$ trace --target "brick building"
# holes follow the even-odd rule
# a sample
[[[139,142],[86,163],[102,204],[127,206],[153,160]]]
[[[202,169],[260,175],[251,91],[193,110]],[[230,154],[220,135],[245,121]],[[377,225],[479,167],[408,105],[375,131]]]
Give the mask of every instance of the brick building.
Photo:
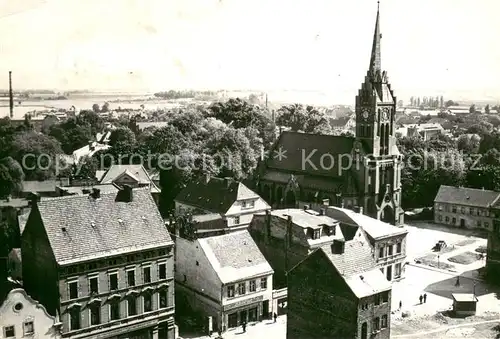
[[[101,194],[97,188],[87,196],[67,196],[33,202],[31,213],[22,236],[23,276],[25,290],[45,306],[51,315],[59,314],[62,324],[62,338],[175,338],[174,309],[174,262],[173,243],[155,204],[148,187],[133,189],[128,185],[117,193]]]
[[[490,213],[490,208],[494,201],[500,197],[500,193],[488,190],[463,187],[457,187],[441,185],[434,201],[434,220],[436,223],[467,228],[480,228],[488,230],[492,230],[493,221],[493,217]]]
[[[323,246],[316,250],[289,272],[288,277],[288,298],[287,339],[322,338],[390,339],[391,295],[391,285],[377,267],[372,255],[371,247],[364,237],[358,237],[350,241],[334,240],[333,244]]]
[[[399,152],[395,135],[396,126],[395,117],[397,99],[388,80],[387,73],[381,69],[381,37],[378,10],[376,22],[369,68],[356,98],[355,117],[355,137],[310,134],[297,132],[282,132],[270,153],[278,156],[271,156],[261,163],[257,172],[258,193],[275,208],[296,207],[296,201],[319,202],[323,199],[329,199],[339,205],[343,201],[346,206],[362,206],[365,214],[392,224],[400,225],[404,224],[404,212],[401,206],[401,178],[402,156]]]

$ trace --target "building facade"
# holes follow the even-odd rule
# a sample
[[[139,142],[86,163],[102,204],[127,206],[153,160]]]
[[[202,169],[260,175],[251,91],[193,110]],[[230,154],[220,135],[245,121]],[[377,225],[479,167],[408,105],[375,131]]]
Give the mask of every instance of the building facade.
[[[379,338],[390,339],[391,297],[391,285],[376,266],[369,244],[361,237],[348,241],[336,240],[330,245],[326,245],[316,250],[289,272],[288,289],[287,339],[318,338],[354,338],[358,339]]]
[[[497,198],[492,204],[490,210],[490,214],[493,218],[493,225],[492,229],[488,233],[487,252],[486,259],[486,274],[488,279],[494,283],[498,284],[498,277],[500,274],[500,198]]]
[[[3,302],[0,306],[0,336],[3,338],[24,338],[22,337],[35,338],[60,339],[61,335],[60,330],[62,325],[57,316],[52,316],[46,311],[45,307],[38,302],[34,300],[21,288],[17,288],[10,291]]]
[[[176,235],[176,291],[178,299],[188,303],[191,308],[213,319],[213,332],[218,330],[225,331],[238,326],[244,322],[249,323],[263,320],[268,318],[272,311],[273,271],[247,231],[235,231],[228,234],[204,238],[184,238]]]
[[[173,243],[148,188],[132,189],[129,185],[117,193],[101,194],[96,188],[89,196],[70,196],[34,201],[31,213],[22,236],[23,282],[27,291],[45,305],[51,315],[59,314],[62,324],[62,338],[175,338],[174,309],[174,258]]]
[[[207,178],[192,183],[182,190],[175,199],[175,209],[177,215],[188,213],[195,214],[200,214],[219,213],[227,222],[227,226],[234,230],[245,229],[251,222],[254,214],[268,210],[271,208],[261,197],[242,183],[229,178]]]
[[[490,207],[500,195],[500,193],[488,190],[468,188],[466,187],[457,187],[441,185],[434,201],[434,220],[436,223],[465,228],[479,228],[487,230],[493,230],[493,216],[490,212]]]
[[[381,69],[381,37],[378,11],[376,22],[369,68],[364,81],[356,97],[355,120],[355,137],[318,135],[294,132],[283,132],[271,151],[274,156],[269,157],[260,163],[257,179],[258,193],[275,208],[296,207],[296,201],[319,202],[323,199],[329,199],[339,207],[342,201],[348,207],[350,201],[356,206],[362,207],[365,214],[374,218],[383,220],[392,224],[399,225],[404,224],[404,212],[401,207],[401,179],[402,157],[398,150],[395,134],[396,127],[395,116],[397,99],[388,80],[387,73]]]

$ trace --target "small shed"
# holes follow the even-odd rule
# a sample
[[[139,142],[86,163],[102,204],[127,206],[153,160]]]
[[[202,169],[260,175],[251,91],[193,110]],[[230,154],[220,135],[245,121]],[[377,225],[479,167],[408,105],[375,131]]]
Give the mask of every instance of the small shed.
[[[456,316],[466,316],[475,315],[478,300],[475,294],[469,293],[452,293],[453,303],[453,310]]]

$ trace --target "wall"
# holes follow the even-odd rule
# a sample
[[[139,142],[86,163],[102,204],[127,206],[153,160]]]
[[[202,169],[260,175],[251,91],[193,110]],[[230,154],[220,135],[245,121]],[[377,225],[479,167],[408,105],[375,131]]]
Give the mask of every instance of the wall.
[[[465,219],[465,228],[478,228],[488,230],[492,230],[493,218],[490,214],[488,208],[451,204],[439,203],[435,203],[434,208],[434,222],[440,224],[451,225],[461,227],[461,219]],[[453,206],[456,206],[456,212],[453,212]],[[456,218],[456,223],[453,225],[453,218]],[[478,210],[480,211],[480,215],[476,215]],[[477,222],[482,222],[480,227]],[[473,214],[469,213],[473,208]],[[446,221],[446,217],[448,217],[449,221]],[[486,222],[488,226],[484,226]],[[462,214],[462,207],[464,212]]]
[[[320,338],[355,338],[357,331],[357,299],[352,293],[343,279],[326,257],[322,251],[317,251],[290,273],[288,284],[287,339]]]
[[[494,225],[493,230],[490,231],[488,235],[487,249],[486,262],[487,275],[495,280],[497,279],[500,274],[500,220],[494,220]],[[496,212],[498,216],[498,211],[496,211]]]
[[[404,264],[406,260],[406,238],[407,234],[390,237],[374,241],[374,253],[376,262],[379,267],[383,268],[382,272],[387,276],[387,267],[390,266],[392,267],[391,281],[396,280],[402,279],[404,276]],[[398,278],[396,275],[396,264],[401,264],[401,274]],[[397,253],[397,242],[401,242],[401,253]],[[380,248],[384,246],[384,256],[380,257]],[[393,250],[393,255],[389,255],[389,246],[392,246]]]
[[[42,305],[28,296],[24,290],[20,289],[15,289],[10,292],[7,298],[0,307],[0,317],[1,321],[0,326],[0,335],[3,337],[4,326],[15,326],[15,332],[16,338],[22,338],[24,333],[23,328],[23,323],[26,321],[33,321],[34,327],[34,333],[28,338],[36,339],[40,338],[49,339],[61,338],[53,324],[54,325],[56,321],[55,317],[50,316]],[[23,307],[18,311],[14,308],[19,302]]]
[[[367,326],[367,330],[368,338],[381,339],[390,339],[390,330],[391,308],[392,291],[388,291],[388,302],[382,302],[378,305],[376,305],[375,301],[377,294],[366,297],[360,300],[358,306],[358,338],[362,338],[361,336],[363,323],[366,322]],[[380,331],[376,335],[372,335],[374,328],[373,320],[376,318],[382,319],[383,314],[387,316],[387,328],[382,329],[380,324]],[[367,309],[363,309],[361,305],[366,305],[369,307]]]
[[[253,199],[254,203],[254,208],[242,208],[242,201],[236,201],[225,214],[228,221],[228,226],[245,225],[250,224],[255,213],[263,212],[272,208],[261,198]],[[239,216],[239,224],[234,224],[234,216]]]
[[[213,299],[219,301],[221,300],[221,292],[222,284],[219,278],[213,268],[212,265],[206,256],[202,248],[197,240],[191,241],[178,237],[176,238],[176,263],[175,280],[181,283],[196,291],[199,291]]]

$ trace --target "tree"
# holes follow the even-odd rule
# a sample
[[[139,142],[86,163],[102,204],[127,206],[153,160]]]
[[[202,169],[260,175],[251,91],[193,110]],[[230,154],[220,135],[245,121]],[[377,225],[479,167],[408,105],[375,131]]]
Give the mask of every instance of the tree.
[[[490,114],[490,106],[488,103],[485,107],[485,112],[486,114]]]
[[[444,106],[444,99],[442,95],[440,98],[440,106],[438,107],[443,108]]]
[[[448,100],[447,102],[446,100],[445,107],[447,108],[452,106],[456,106],[459,105],[452,100]]]
[[[85,156],[80,160],[78,164],[73,166],[72,171],[72,175],[75,177],[92,179],[96,177],[96,173],[100,168],[100,163],[96,158],[92,157]]]
[[[114,129],[111,133],[109,143],[109,145],[113,146],[119,143],[125,143],[131,145],[129,146],[134,146],[136,142],[136,138],[135,135],[129,128],[125,127],[121,127]]]
[[[92,105],[92,111],[96,113],[99,113],[100,112],[100,108],[99,104],[96,103]]]
[[[278,111],[278,118],[275,120],[278,125],[290,127],[294,131],[301,131],[306,133],[327,134],[332,134],[332,130],[328,119],[325,114],[320,112],[312,106],[305,107],[300,104],[294,104],[292,105],[282,106]]]
[[[14,193],[19,192],[22,187],[22,182],[24,179],[24,174],[22,169],[18,162],[11,157],[7,157],[0,160],[0,198],[2,199],[7,197]]]
[[[472,104],[469,109],[469,113],[474,113],[476,112],[476,108],[475,104]]]
[[[466,131],[466,133],[474,134],[478,134],[481,136],[488,134],[492,131],[493,127],[493,125],[492,124],[487,122],[481,121],[480,123],[472,125]]]
[[[472,135],[472,136],[463,134],[457,140],[457,148],[459,151],[463,151],[465,153],[475,153],[479,150],[480,138],[478,135]]]
[[[500,117],[499,117],[495,115],[492,115],[488,117],[488,122],[492,124],[494,126],[492,127],[496,127],[500,126]]]
[[[76,150],[88,144],[93,138],[91,125],[88,123],[81,120],[79,124],[77,119],[73,118],[69,118],[69,119],[59,124],[52,126],[49,132],[49,136],[53,137],[60,142],[62,148],[65,154],[72,154]]]
[[[83,110],[85,111],[81,111],[77,117],[77,123],[78,125],[82,125],[89,124],[91,128],[91,132],[95,137],[96,133],[97,133],[102,131],[104,127],[104,122],[102,118],[94,111],[93,111]]]
[[[481,158],[481,164],[486,165],[496,166],[500,166],[500,152],[495,148],[488,150]]]
[[[101,112],[106,113],[104,112],[109,112],[109,103],[107,102],[105,102],[102,107],[101,110]]]

